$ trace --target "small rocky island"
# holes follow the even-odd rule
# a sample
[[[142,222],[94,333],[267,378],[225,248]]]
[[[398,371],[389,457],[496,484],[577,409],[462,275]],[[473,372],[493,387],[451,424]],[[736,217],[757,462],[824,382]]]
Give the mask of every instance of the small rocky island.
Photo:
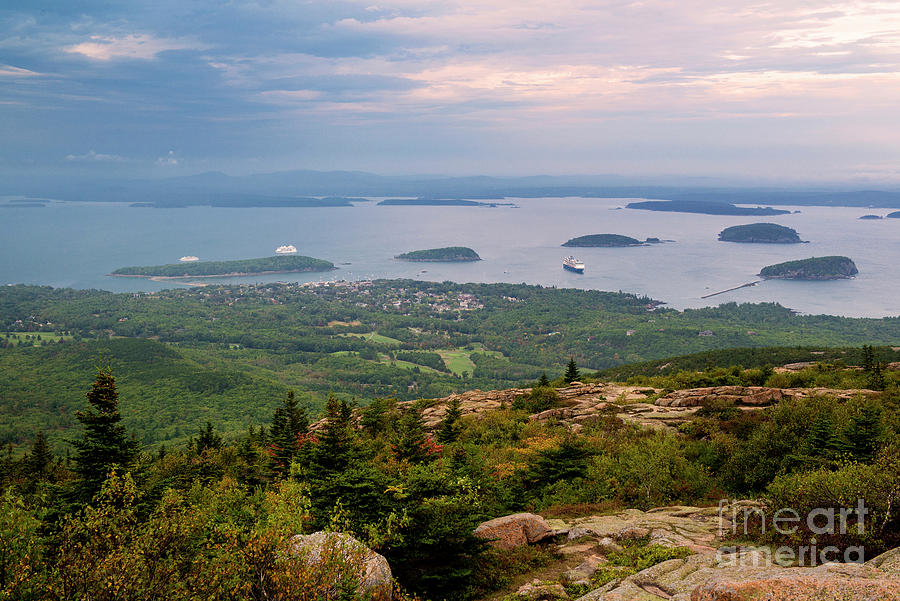
[[[561,245],[564,247],[618,247],[641,246],[648,244],[661,242],[660,238],[647,238],[644,242],[632,237],[616,234],[594,234],[577,237],[569,240]]]
[[[868,214],[860,217],[858,218],[861,220],[879,220],[883,218],[882,216],[874,214]]]
[[[849,279],[859,273],[855,264],[850,258],[843,256],[828,256],[826,257],[815,257],[807,259],[790,261],[765,267],[760,271],[759,275],[766,279],[817,280]]]
[[[167,279],[173,278],[230,277],[298,272],[321,272],[336,269],[332,262],[305,256],[275,256],[256,259],[221,261],[207,261],[148,266],[136,266],[119,268],[108,275],[122,277],[141,277]]]
[[[891,213],[890,213],[885,217],[888,218],[893,218],[900,219],[900,211],[896,211]]]
[[[729,227],[720,232],[718,239],[722,241],[744,243],[794,244],[802,242],[797,232],[792,228],[772,223],[754,223]]]
[[[466,247],[445,247],[441,248],[418,250],[412,251],[395,256],[396,259],[415,262],[466,262],[481,261],[480,257],[473,249]]]

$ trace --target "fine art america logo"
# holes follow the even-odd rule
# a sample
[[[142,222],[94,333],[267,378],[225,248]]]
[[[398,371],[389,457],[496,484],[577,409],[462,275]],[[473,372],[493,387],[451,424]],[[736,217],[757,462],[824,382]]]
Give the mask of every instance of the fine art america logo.
[[[782,537],[801,538],[796,535],[803,529],[811,535],[807,543],[794,546],[784,545],[774,549],[754,547],[724,546],[719,549],[717,559],[724,563],[761,565],[765,564],[813,566],[831,562],[860,563],[865,562],[865,550],[863,545],[840,548],[834,545],[818,546],[816,536],[833,539],[837,535],[847,535],[858,540],[865,536],[868,512],[864,499],[859,498],[855,507],[832,507],[811,509],[805,515],[792,508],[781,508],[774,511],[725,499],[719,500],[718,523],[718,534],[720,539],[735,538],[753,533],[763,535],[774,532]]]

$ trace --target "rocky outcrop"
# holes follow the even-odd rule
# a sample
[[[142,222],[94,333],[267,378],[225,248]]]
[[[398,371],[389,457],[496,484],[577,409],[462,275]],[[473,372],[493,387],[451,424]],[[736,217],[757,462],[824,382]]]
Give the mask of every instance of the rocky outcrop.
[[[807,398],[825,396],[846,400],[860,396],[871,397],[880,395],[878,391],[859,389],[804,388],[788,389],[750,386],[721,386],[713,387],[678,390],[661,397],[656,401],[657,405],[667,407],[698,407],[710,402],[724,402],[748,406],[762,406],[774,404],[784,399]]]
[[[843,601],[881,601],[900,598],[900,578],[879,568],[857,564],[825,564],[815,567],[780,567],[769,562],[763,553],[755,551],[732,555],[700,554],[683,559],[669,560],[584,595],[577,601],[657,601],[663,599],[678,601],[817,601],[828,599],[839,599]]]
[[[516,594],[518,598],[533,601],[554,601],[567,600],[569,598],[563,586],[557,583],[543,583],[537,579],[524,585],[517,590]]]
[[[392,597],[392,573],[387,560],[381,555],[376,553],[351,536],[341,533],[320,531],[309,535],[297,535],[291,538],[292,550],[304,557],[308,566],[313,567],[331,561],[340,563],[340,568],[333,572],[336,586],[339,580],[343,578],[347,570],[355,570],[357,582],[356,592],[361,598],[373,601],[390,601]]]
[[[500,549],[509,549],[529,544],[536,543],[551,537],[556,534],[544,518],[538,515],[529,513],[518,513],[494,519],[481,524],[472,532],[475,536],[488,541],[491,546]]]

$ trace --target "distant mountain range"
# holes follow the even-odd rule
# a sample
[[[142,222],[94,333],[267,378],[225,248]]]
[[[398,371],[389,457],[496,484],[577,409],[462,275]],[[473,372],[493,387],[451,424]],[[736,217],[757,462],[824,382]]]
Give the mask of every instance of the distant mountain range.
[[[95,180],[64,178],[45,178],[5,182],[0,193],[78,201],[150,203],[156,206],[214,205],[221,206],[303,206],[296,198],[331,197],[335,200],[350,197],[384,197],[492,200],[514,197],[530,198],[551,197],[636,198],[668,200],[720,202],[739,204],[845,206],[900,208],[900,190],[857,190],[833,187],[811,188],[736,187],[707,185],[701,178],[687,178],[684,185],[634,184],[635,179],[615,176],[444,177],[438,176],[387,176],[355,171],[317,171],[299,170],[241,176],[231,176],[218,172],[162,179],[117,179]]]

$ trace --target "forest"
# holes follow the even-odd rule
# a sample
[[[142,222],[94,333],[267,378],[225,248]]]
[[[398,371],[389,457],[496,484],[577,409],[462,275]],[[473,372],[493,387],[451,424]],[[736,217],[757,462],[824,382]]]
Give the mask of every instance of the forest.
[[[485,390],[528,385],[543,373],[560,373],[571,357],[586,371],[605,370],[628,377],[630,365],[684,354],[780,346],[782,351],[759,350],[755,362],[774,364],[807,360],[836,347],[889,344],[900,338],[900,320],[799,316],[776,304],[732,305],[676,312],[637,295],[507,284],[455,284],[399,280],[356,283],[233,285],[134,294],[24,286],[0,287],[0,440],[20,453],[38,429],[44,429],[55,450],[61,451],[76,424],[73,414],[81,402],[86,376],[100,357],[110,361],[133,405],[124,422],[144,445],[182,444],[207,420],[226,435],[243,432],[248,418],[260,425],[286,389],[291,389],[315,411],[322,409],[329,394],[364,406],[379,396],[408,400],[439,397],[474,388]],[[726,364],[749,364],[747,350]],[[684,369],[705,369],[707,359],[701,358]]]

